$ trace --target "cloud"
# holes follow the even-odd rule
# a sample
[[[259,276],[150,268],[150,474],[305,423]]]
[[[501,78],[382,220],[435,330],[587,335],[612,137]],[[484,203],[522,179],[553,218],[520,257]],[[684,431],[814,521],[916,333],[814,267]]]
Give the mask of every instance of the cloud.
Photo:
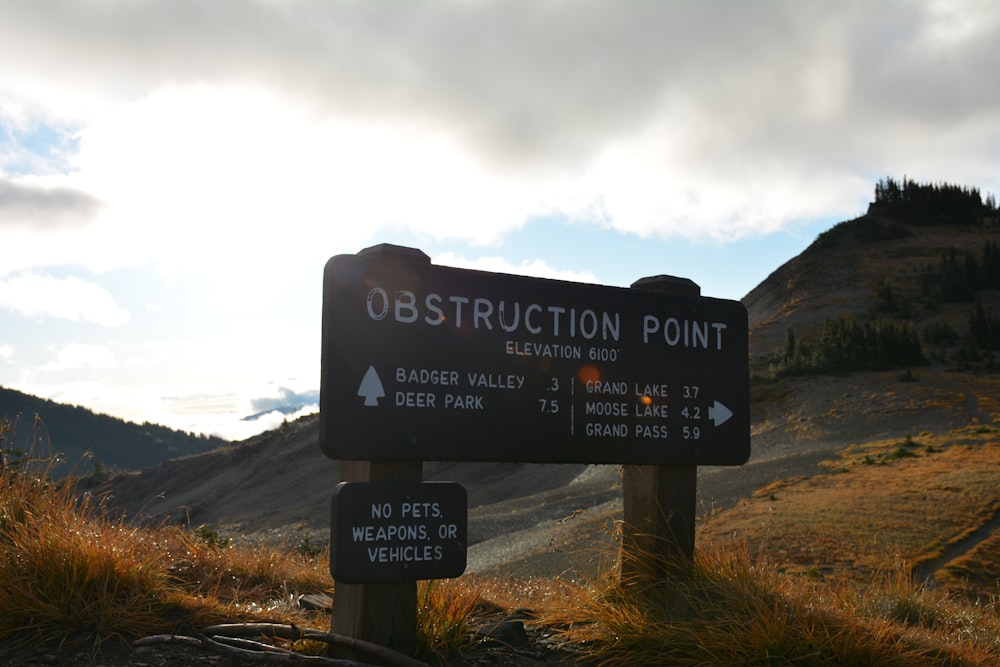
[[[6,308],[30,317],[46,316],[74,320],[82,320],[109,327],[121,326],[130,320],[130,313],[117,304],[113,297],[103,288],[95,284],[75,277],[61,278],[30,273],[0,278],[0,308]]]
[[[159,400],[162,410],[158,417],[159,421],[177,428],[215,435],[234,441],[248,438],[264,430],[275,428],[287,420],[292,420],[318,411],[318,391],[297,392],[284,387],[278,388],[278,396],[249,398],[238,391],[230,391],[223,387],[204,387],[190,394],[165,396]]]
[[[106,347],[99,345],[72,343],[58,351],[55,360],[40,367],[44,371],[60,371],[84,368],[104,369],[117,367],[118,363],[113,353]]]
[[[305,237],[313,248],[357,248],[378,231],[401,229],[488,245],[535,216],[558,215],[648,238],[683,237],[724,241],[770,234],[805,221],[856,214],[866,206],[875,177],[903,173],[919,180],[971,182],[989,191],[1000,189],[996,158],[1000,142],[1000,88],[987,84],[1000,66],[996,42],[1000,8],[985,0],[949,2],[637,2],[624,5],[614,0],[402,3],[206,2],[163,0],[123,4],[108,12],[69,0],[45,3],[15,2],[0,8],[0,76],[9,92],[80,128],[73,182],[112,209],[104,235],[130,245],[130,258],[208,266],[220,246],[250,267],[293,252]]]
[[[46,231],[57,230],[69,226],[74,226],[88,223],[96,217],[102,207],[102,203],[95,197],[83,191],[69,187],[49,187],[16,181],[0,175],[0,229],[15,227]]]
[[[243,420],[255,419],[271,412],[279,412],[283,414],[292,414],[310,406],[318,406],[319,400],[319,390],[311,390],[300,393],[286,387],[278,387],[278,396],[259,397],[251,399],[250,404],[254,413]]]
[[[988,85],[1000,65],[997,43],[1000,8],[990,0],[846,2],[621,2],[613,0],[398,3],[300,2],[203,3],[190,0],[151,0],[98,10],[90,3],[55,0],[46,3],[8,2],[0,8],[0,113],[15,116],[17,127],[73,128],[71,170],[59,186],[69,203],[44,209],[34,220],[62,220],[54,212],[86,209],[70,193],[104,203],[91,233],[35,250],[27,234],[13,240],[33,256],[11,260],[26,268],[48,260],[106,266],[154,262],[165,269],[217,270],[222,248],[232,276],[258,273],[313,251],[352,251],[394,231],[487,245],[538,217],[562,217],[644,238],[682,237],[723,242],[770,234],[820,219],[837,220],[864,211],[875,179],[889,174],[973,184],[987,191],[1000,191],[1000,87]],[[18,188],[43,186],[20,178]]]
[[[291,410],[274,410],[248,416],[241,419],[241,424],[229,428],[226,432],[232,434],[227,437],[231,440],[242,439],[262,431],[278,428],[284,423],[294,421],[298,419],[318,412],[318,405],[314,404]]]
[[[169,413],[176,415],[230,414],[237,410],[240,398],[236,393],[223,392],[219,393],[201,393],[179,396],[165,396],[161,399],[164,406]]]
[[[14,350],[12,346],[4,344],[0,344],[0,360],[8,360],[12,358],[14,354]]]

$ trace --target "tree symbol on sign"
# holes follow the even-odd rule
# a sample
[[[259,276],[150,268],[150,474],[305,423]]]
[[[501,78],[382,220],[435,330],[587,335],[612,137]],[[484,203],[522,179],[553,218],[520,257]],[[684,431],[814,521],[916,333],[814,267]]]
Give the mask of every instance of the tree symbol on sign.
[[[363,378],[357,394],[360,397],[364,397],[364,406],[379,406],[378,399],[385,396],[384,389],[379,376],[374,366],[370,366]]]

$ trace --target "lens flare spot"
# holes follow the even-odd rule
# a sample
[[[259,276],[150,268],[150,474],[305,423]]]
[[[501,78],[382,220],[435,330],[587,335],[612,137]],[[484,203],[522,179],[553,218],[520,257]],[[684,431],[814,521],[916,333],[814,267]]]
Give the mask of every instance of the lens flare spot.
[[[578,373],[578,378],[581,383],[593,382],[599,380],[601,376],[600,371],[595,367],[591,365],[586,365],[581,367]]]

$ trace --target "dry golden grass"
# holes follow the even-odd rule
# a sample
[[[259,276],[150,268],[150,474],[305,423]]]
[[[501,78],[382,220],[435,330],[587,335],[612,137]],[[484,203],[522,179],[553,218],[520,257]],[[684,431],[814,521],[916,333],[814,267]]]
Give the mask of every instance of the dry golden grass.
[[[563,580],[485,578],[474,576],[419,584],[418,620],[420,655],[434,659],[479,649],[473,630],[523,607],[533,610],[534,622],[549,630],[563,649],[598,665],[1000,665],[1000,624],[995,597],[970,604],[915,581],[903,561],[935,554],[949,541],[974,528],[995,505],[1000,447],[992,430],[969,429],[942,439],[920,435],[915,443],[874,442],[852,448],[834,465],[843,472],[775,485],[743,507],[711,517],[702,528],[696,564],[684,567],[654,562],[659,576],[620,582],[615,571],[583,587]],[[0,642],[26,647],[46,642],[97,646],[110,640],[194,630],[220,622],[263,621],[322,628],[329,624],[328,615],[302,611],[293,602],[297,594],[329,589],[328,560],[261,546],[237,548],[212,533],[171,526],[145,529],[107,518],[98,498],[81,491],[71,482],[57,485],[15,466],[0,471]],[[996,536],[951,564],[944,580],[986,581],[996,569]],[[815,571],[837,572],[841,577],[795,576]],[[933,510],[943,517],[928,520],[919,513]],[[317,648],[301,642],[294,649],[307,653]],[[650,555],[628,554],[652,562]]]
[[[472,633],[476,625],[486,615],[481,605],[479,589],[467,579],[421,581],[418,588],[417,639],[417,652],[421,655],[433,655],[437,653],[460,653],[472,644]]]
[[[326,562],[266,548],[234,549],[211,544],[181,527],[142,528],[111,519],[102,511],[101,498],[79,490],[71,479],[57,484],[47,477],[48,470],[11,465],[0,467],[0,581],[5,582],[0,588],[0,642],[19,647],[49,642],[100,645],[103,641],[188,630],[224,620],[303,618],[289,603],[290,591],[321,591],[329,585]],[[5,425],[0,425],[0,447],[3,441]]]
[[[758,491],[753,498],[736,509],[710,517],[702,528],[703,534],[718,537],[737,535],[777,568],[793,572],[808,572],[842,578],[864,578],[901,562],[911,566],[940,556],[944,549],[989,521],[1000,509],[1000,441],[992,428],[967,428],[942,436],[925,433],[915,437],[860,444],[846,449],[840,460],[829,462],[830,473],[778,482]]]
[[[42,479],[2,475],[3,495],[0,503],[0,579],[6,583],[0,590],[0,605],[5,611],[0,637],[4,641],[62,641],[76,637],[97,641],[130,633],[147,633],[157,628],[167,601],[158,593],[171,586],[167,562],[138,531],[115,525],[97,527],[86,518],[95,507],[93,498],[83,498],[76,504],[70,485],[56,489]]]
[[[781,665],[840,666],[995,665],[1000,658],[1000,618],[995,609],[956,604],[938,592],[928,591],[898,569],[870,582],[863,587],[850,583],[836,583],[784,574],[762,562],[739,541],[702,543],[693,566],[658,565],[661,573],[622,584],[613,577],[596,586],[581,605],[551,610],[542,620],[558,628],[561,641],[592,664],[604,666],[631,665]]]
[[[301,627],[330,628],[329,613],[302,610],[296,603],[298,595],[332,590],[327,551],[311,557],[296,549],[256,545],[234,547],[229,539],[203,527],[192,530],[178,526],[138,527],[110,517],[103,509],[100,497],[79,489],[72,479],[58,484],[50,480],[45,467],[30,470],[22,463],[7,465],[4,457],[0,466],[0,583],[0,644],[22,649],[42,644],[98,646],[107,641],[126,641],[149,635],[192,634],[209,625],[238,622],[295,623]],[[470,577],[436,582],[421,582],[418,591],[418,646],[421,656],[454,654],[471,646],[475,624],[503,614],[501,606],[481,602],[482,592],[500,592],[496,583]],[[315,652],[320,644],[298,641],[296,651]],[[0,423],[0,453],[7,453],[3,446],[8,423]],[[529,600],[540,600],[522,587]]]
[[[969,373],[956,373],[951,375],[958,381],[968,386],[977,398],[978,408],[991,417],[995,423],[1000,423],[1000,376],[996,375],[975,374]]]
[[[500,578],[492,578],[475,575],[466,575],[460,578],[477,591],[482,600],[505,610],[528,609],[535,610],[553,608],[571,607],[582,604],[589,595],[587,589],[573,582],[561,579],[524,578],[520,579],[510,577]]]
[[[941,581],[980,582],[975,599],[954,594],[962,587],[931,586],[915,577],[910,567],[918,560],[931,558],[995,516],[1000,485],[1000,445],[992,428],[972,427],[944,436],[929,435],[868,443],[846,449],[841,459],[828,464],[831,472],[772,485],[743,506],[711,516],[699,530],[699,546],[693,567],[676,567],[647,554],[636,555],[658,575],[622,583],[614,570],[588,586],[574,587],[559,581],[523,589],[505,582],[498,587],[476,582],[484,600],[499,599],[507,606],[530,606],[541,611],[539,622],[555,632],[562,647],[592,664],[601,665],[993,665],[1000,664],[1000,589],[988,579],[997,576],[997,534],[943,570]]]
[[[1000,530],[997,531],[963,555],[953,560],[942,568],[936,576],[950,588],[961,592],[970,598],[977,597],[989,600],[1000,600]]]

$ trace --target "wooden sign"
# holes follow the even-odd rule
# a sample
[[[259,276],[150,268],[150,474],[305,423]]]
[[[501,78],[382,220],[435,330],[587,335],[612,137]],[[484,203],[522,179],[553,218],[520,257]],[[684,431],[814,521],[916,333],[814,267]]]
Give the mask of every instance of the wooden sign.
[[[353,584],[459,577],[466,566],[467,532],[467,493],[460,484],[444,482],[374,482],[368,483],[342,482],[335,488],[332,499],[330,572],[335,581]]]
[[[600,286],[436,266],[420,251],[390,246],[379,251],[333,257],[326,266],[324,281],[320,436],[323,452],[338,460],[414,460],[715,465],[740,465],[750,454],[747,312],[741,302],[640,289]]]

